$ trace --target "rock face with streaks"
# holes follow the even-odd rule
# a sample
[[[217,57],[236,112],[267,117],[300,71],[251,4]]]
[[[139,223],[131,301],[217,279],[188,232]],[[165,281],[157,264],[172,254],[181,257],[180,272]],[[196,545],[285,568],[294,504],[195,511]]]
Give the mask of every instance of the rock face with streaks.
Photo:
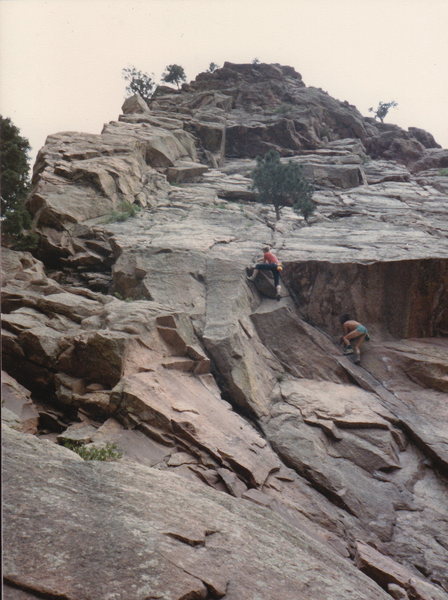
[[[447,199],[444,152],[427,132],[380,124],[318,89],[307,87],[291,66],[225,64],[221,70],[201,74],[179,92],[161,87],[148,106],[137,97],[125,101],[122,115],[96,135],[65,132],[49,136],[37,159],[28,205],[40,244],[33,254],[2,248],[3,406],[5,449],[6,598],[62,597],[67,598],[224,598],[271,599],[402,598],[410,600],[447,599],[447,511],[448,272]],[[286,207],[277,222],[272,207],[258,203],[250,177],[257,155],[273,148],[300,165],[315,187],[316,210],[308,222]],[[348,312],[368,326],[372,340],[362,346],[362,366],[355,366],[338,346],[340,313]],[[283,261],[281,299],[276,301],[271,277],[261,274],[251,283],[244,268],[257,260],[268,243]],[[66,445],[107,449],[113,443],[123,455],[117,462],[85,462]]]

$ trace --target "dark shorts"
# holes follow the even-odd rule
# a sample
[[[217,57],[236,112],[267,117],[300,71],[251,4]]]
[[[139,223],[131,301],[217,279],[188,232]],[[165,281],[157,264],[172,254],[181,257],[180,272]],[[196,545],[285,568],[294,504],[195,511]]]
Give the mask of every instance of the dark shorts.
[[[255,266],[256,269],[266,271],[272,271],[274,279],[274,282],[275,286],[279,285],[280,278],[280,274],[277,268],[278,266],[277,264],[271,263],[260,263]]]

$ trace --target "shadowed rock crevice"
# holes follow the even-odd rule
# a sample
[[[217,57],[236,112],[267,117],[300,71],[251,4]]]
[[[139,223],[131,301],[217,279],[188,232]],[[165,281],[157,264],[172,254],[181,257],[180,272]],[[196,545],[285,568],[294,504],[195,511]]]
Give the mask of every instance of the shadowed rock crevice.
[[[348,264],[310,261],[288,265],[284,276],[297,300],[302,314],[334,336],[337,331],[335,325],[343,312],[362,316],[374,336],[377,332],[384,340],[389,336],[396,338],[433,337],[446,336],[448,329],[448,309],[446,303],[448,292],[448,261],[440,259],[429,259],[366,264],[352,263]]]
[[[2,588],[4,600],[24,600],[38,598],[44,600],[70,600],[69,596],[58,594],[54,594],[45,590],[43,585],[37,589],[30,586],[26,586],[19,582],[15,581],[15,578],[11,577],[4,577],[3,581],[5,585]]]

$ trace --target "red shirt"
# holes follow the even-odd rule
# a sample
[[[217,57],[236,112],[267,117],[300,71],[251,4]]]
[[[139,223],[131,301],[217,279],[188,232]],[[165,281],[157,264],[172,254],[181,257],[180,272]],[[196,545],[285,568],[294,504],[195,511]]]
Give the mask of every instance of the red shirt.
[[[279,264],[279,261],[275,255],[271,252],[267,252],[263,254],[264,261],[265,263],[274,264]]]

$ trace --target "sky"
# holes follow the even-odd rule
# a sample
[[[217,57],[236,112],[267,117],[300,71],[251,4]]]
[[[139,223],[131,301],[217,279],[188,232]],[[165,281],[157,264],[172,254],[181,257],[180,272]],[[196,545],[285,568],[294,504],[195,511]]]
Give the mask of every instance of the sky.
[[[262,62],[290,65],[300,72],[306,85],[320,87],[336,98],[356,106],[364,116],[372,116],[367,110],[381,102],[396,100],[398,107],[390,110],[385,120],[403,127],[415,126],[429,131],[443,147],[448,147],[448,34],[448,0],[0,0],[0,114],[11,119],[32,146],[32,161],[48,135],[62,131],[100,133],[104,123],[118,119],[126,93],[122,69],[131,65],[151,75],[159,82],[166,65],[175,63],[183,66],[190,81],[213,61],[221,66],[226,61],[242,63],[258,58]]]

